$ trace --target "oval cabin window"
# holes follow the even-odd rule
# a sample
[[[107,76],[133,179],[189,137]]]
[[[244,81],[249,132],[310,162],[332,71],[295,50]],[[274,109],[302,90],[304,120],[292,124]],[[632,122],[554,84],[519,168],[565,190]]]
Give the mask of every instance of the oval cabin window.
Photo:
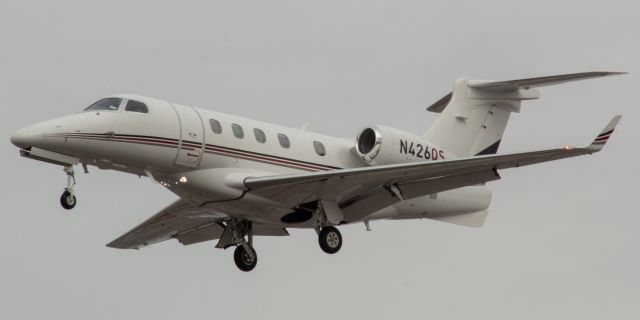
[[[254,128],[254,135],[257,142],[261,143],[265,143],[266,141],[266,136],[264,132],[260,129],[256,128]]]
[[[284,148],[290,148],[290,143],[289,138],[285,135],[281,133],[279,133],[278,136],[279,144]]]
[[[315,141],[313,142],[314,148],[316,153],[321,156],[325,156],[326,152],[326,150],[324,146],[321,142]]]
[[[242,128],[240,125],[236,124],[232,124],[232,130],[235,137],[241,139],[244,137],[244,133]]]
[[[209,121],[211,129],[214,133],[219,134],[222,132],[222,127],[219,121],[218,121],[214,119],[210,119]]]

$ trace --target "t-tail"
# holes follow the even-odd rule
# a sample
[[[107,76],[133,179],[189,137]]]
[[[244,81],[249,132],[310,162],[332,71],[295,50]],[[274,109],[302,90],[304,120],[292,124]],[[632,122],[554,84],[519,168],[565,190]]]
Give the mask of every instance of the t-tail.
[[[453,91],[429,107],[427,111],[442,113],[424,135],[427,140],[444,149],[460,157],[496,154],[511,113],[520,111],[521,101],[526,100],[531,100],[539,98],[538,87],[553,85],[573,81],[623,74],[623,72],[586,72],[572,74],[504,81],[471,80],[463,78],[456,80]]]

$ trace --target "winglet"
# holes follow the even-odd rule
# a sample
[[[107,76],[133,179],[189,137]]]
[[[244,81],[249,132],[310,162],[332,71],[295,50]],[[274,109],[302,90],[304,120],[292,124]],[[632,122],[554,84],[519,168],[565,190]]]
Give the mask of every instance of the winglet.
[[[602,150],[602,149],[612,134],[615,128],[618,124],[621,118],[621,115],[616,115],[609,123],[593,141],[593,142],[586,148],[595,152]]]

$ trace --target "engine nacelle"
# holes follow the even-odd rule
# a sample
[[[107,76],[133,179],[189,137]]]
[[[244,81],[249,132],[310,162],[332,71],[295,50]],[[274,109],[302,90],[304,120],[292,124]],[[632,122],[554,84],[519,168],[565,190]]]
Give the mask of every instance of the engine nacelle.
[[[428,160],[432,161],[450,158],[445,151],[435,146],[420,136],[393,128],[381,126],[372,126],[366,128],[361,131],[357,138],[356,147],[356,151],[359,156],[370,165],[378,165],[411,162]]]

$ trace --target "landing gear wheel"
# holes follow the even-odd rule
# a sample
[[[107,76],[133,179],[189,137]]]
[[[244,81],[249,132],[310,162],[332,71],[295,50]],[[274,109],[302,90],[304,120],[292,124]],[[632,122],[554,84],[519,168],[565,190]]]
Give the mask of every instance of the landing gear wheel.
[[[252,250],[253,258],[247,251],[243,245],[238,245],[234,252],[234,260],[237,267],[242,271],[246,272],[250,271],[254,269],[257,263],[257,254],[253,248],[249,247],[250,250]]]
[[[321,229],[319,233],[319,244],[321,248],[325,253],[332,254],[337,253],[340,249],[342,245],[342,238],[341,234],[337,228],[330,226]]]
[[[69,165],[64,167],[64,171],[67,176],[67,186],[62,194],[60,198],[60,203],[63,208],[69,210],[74,208],[76,204],[76,198],[73,191],[73,186],[74,188],[76,182],[75,177],[73,166]]]
[[[74,208],[76,204],[76,198],[72,193],[67,190],[65,190],[62,194],[60,198],[60,203],[63,208],[69,210]]]

